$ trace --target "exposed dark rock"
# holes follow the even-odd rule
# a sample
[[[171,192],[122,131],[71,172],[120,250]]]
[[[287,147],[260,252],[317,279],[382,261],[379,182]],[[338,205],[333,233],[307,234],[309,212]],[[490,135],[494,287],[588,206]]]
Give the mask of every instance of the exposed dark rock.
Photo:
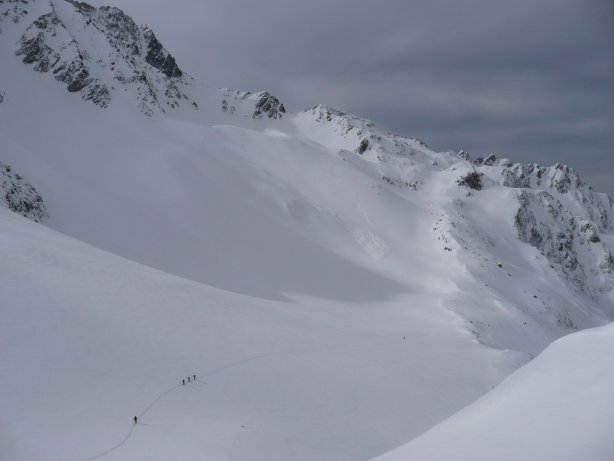
[[[79,11],[83,13],[91,13],[96,11],[96,9],[92,6],[84,2],[80,2],[73,0],[64,0],[67,2],[71,4]]]
[[[558,163],[554,165],[554,173],[552,176],[552,185],[558,192],[563,193],[567,193],[573,185],[576,189],[582,185],[578,173],[573,169],[565,165]]]
[[[610,254],[601,241],[593,223],[572,215],[555,196],[545,191],[536,192],[528,189],[519,194],[518,198],[520,205],[515,217],[515,224],[520,240],[529,244],[539,250],[542,255],[546,257],[552,267],[559,271],[562,277],[568,281],[579,291],[594,297],[613,289],[612,278],[605,275],[612,273],[607,261]],[[602,277],[587,277],[588,273],[596,274],[603,273]],[[589,249],[587,243],[591,244]]]
[[[474,190],[481,190],[483,186],[482,183],[482,177],[483,175],[475,171],[472,171],[461,177],[457,182],[459,186],[464,186]]]
[[[502,171],[503,181],[503,185],[507,187],[518,188],[528,188],[532,187],[532,184],[539,185],[541,184],[541,179],[547,169],[539,167],[537,164],[506,164]]]
[[[355,152],[362,155],[368,148],[369,146],[369,141],[365,138],[363,138],[360,143]]]
[[[466,161],[470,161],[470,154],[464,150],[460,150],[458,151],[450,151],[452,154]]]
[[[153,32],[148,27],[143,27],[143,37],[147,44],[147,54],[145,59],[148,64],[158,69],[164,74],[169,77],[181,77],[183,73],[178,66],[173,56],[168,53],[157,39]]]
[[[12,211],[37,222],[49,216],[42,198],[33,186],[26,181],[18,174],[13,172],[11,167],[0,162],[0,186],[2,190],[2,200],[7,207]]]
[[[16,54],[22,57],[23,63],[32,65],[35,71],[44,73],[51,72],[58,81],[65,83],[68,91],[80,94],[82,98],[104,108],[110,104],[114,86],[112,81],[102,81],[100,66],[106,67],[119,84],[133,86],[132,94],[136,94],[138,107],[147,115],[152,115],[155,110],[163,112],[168,108],[175,108],[184,103],[189,103],[195,108],[199,107],[185,95],[184,89],[188,84],[174,59],[163,47],[148,27],[139,28],[133,20],[118,8],[105,6],[96,8],[86,3],[73,0],[64,0],[75,8],[75,13],[70,24],[63,24],[55,12],[53,4],[50,13],[40,16],[28,27],[20,40]],[[82,28],[93,37],[93,43],[102,39],[110,45],[111,51],[107,59],[96,59],[99,51],[88,41],[79,44],[71,30],[75,27]]]
[[[141,52],[140,47],[140,33],[139,28],[132,18],[127,15],[119,8],[106,6],[102,6],[97,10],[87,10],[86,14],[100,26],[110,44],[123,55],[125,59],[129,61],[133,56],[140,56]],[[96,11],[96,16],[93,15]]]
[[[278,99],[266,92],[262,92],[255,104],[255,109],[252,118],[256,119],[260,119],[266,116],[271,119],[277,119],[282,117],[286,110],[282,103]]]
[[[477,157],[473,162],[473,164],[477,166],[481,166],[482,165],[484,161],[482,157]]]
[[[15,55],[21,56],[24,64],[34,64],[34,70],[43,73],[51,71],[56,79],[66,84],[68,92],[80,92],[83,99],[90,100],[101,107],[107,107],[110,101],[110,92],[107,86],[99,80],[91,76],[89,71],[88,56],[78,48],[77,44],[67,32],[53,11],[36,19],[28,28],[19,42],[20,46]],[[55,37],[60,34],[64,35],[68,42],[67,47],[74,49],[73,58],[64,60],[59,52],[47,45],[47,36]]]
[[[588,222],[583,222],[580,227],[580,231],[586,238],[588,242],[593,243],[597,243],[602,242],[595,228],[592,223]]]
[[[489,166],[493,166],[495,163],[497,159],[495,155],[494,154],[490,154],[489,157],[488,155],[484,161],[484,165]]]
[[[44,31],[50,31],[53,33],[55,28],[59,23],[59,21],[54,13],[50,13],[40,17],[34,21],[20,40],[20,46],[15,55],[24,57],[22,59],[25,64],[31,64],[42,61],[46,59],[46,64],[36,70],[47,73],[49,60],[48,56],[53,54],[53,50],[46,45]]]
[[[3,103],[4,102],[5,94],[6,96],[5,92],[4,92],[0,90],[0,103]]]

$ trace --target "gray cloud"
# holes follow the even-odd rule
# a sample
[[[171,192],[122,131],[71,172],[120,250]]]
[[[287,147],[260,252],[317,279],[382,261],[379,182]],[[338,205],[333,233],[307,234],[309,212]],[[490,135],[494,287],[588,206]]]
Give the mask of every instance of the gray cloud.
[[[299,110],[322,102],[376,121],[381,126],[400,133],[420,137],[435,149],[464,148],[480,155],[491,151],[517,161],[533,161],[544,164],[563,162],[573,166],[598,189],[614,194],[614,74],[614,4],[608,0],[517,0],[513,2],[492,0],[455,1],[363,0],[233,0],[95,0],[94,4],[114,4],[133,16],[138,23],[148,23],[186,71],[213,85],[249,89],[267,89],[283,100],[290,109]]]

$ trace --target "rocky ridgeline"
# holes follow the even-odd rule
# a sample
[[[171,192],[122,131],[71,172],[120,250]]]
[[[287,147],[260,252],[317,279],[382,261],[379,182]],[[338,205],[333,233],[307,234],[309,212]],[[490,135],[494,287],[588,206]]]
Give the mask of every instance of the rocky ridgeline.
[[[355,153],[367,160],[377,163],[383,181],[396,187],[417,190],[425,181],[428,174],[426,170],[439,169],[438,162],[441,156],[430,151],[425,143],[419,139],[401,136],[378,128],[373,122],[346,113],[325,105],[318,105],[301,113],[298,117],[306,117],[309,123],[313,123],[317,132],[321,133],[327,142],[331,139],[335,138],[339,140],[337,148]]]
[[[611,302],[614,291],[614,257],[603,242],[599,233],[614,233],[614,200],[606,194],[597,193],[580,179],[579,174],[572,168],[558,163],[547,167],[531,164],[513,163],[506,159],[499,160],[492,154],[483,159],[479,157],[472,161],[469,154],[464,151],[450,151],[450,155],[470,167],[470,172],[458,179],[457,184],[480,192],[486,177],[488,187],[502,187],[519,189],[514,224],[520,240],[536,248],[548,261],[551,267],[555,270],[578,291],[607,304]]]
[[[226,89],[222,89],[223,95],[221,101],[221,108],[222,112],[232,114],[236,113],[254,119],[281,119],[286,112],[284,105],[275,97],[265,91],[254,93],[247,91],[241,91]]]
[[[573,215],[560,199],[545,191],[523,190],[518,196],[520,206],[515,216],[515,225],[520,239],[538,249],[556,270],[578,290],[596,299],[614,291],[614,257],[602,241],[595,224],[584,217]]]
[[[140,110],[148,116],[186,105],[198,110],[199,104],[190,96],[193,80],[182,71],[174,58],[163,46],[149,27],[139,26],[119,8],[106,6],[96,8],[86,3],[71,0],[0,0],[0,21],[8,19],[17,24],[23,22],[28,25],[18,42],[16,54],[36,71],[50,75],[64,84],[69,92],[78,93],[83,99],[105,109],[113,102],[113,95],[119,91],[134,97]],[[281,118],[286,111],[282,103],[268,92],[253,93],[225,90],[220,90],[218,94],[208,95],[214,100],[204,102],[215,105],[221,100],[222,111],[233,113],[241,105],[241,114],[256,119],[266,118],[275,119]],[[37,1],[38,9],[49,9],[45,14],[37,15],[28,11],[27,7]]]
[[[13,171],[11,167],[0,162],[0,185],[2,192],[2,201],[6,207],[12,211],[32,220],[39,222],[48,216],[47,210],[42,198],[35,188],[22,177]]]
[[[517,189],[526,189],[534,191],[542,191],[553,194],[565,203],[571,213],[592,221],[600,232],[614,232],[614,200],[606,194],[596,192],[581,180],[577,171],[570,167],[559,163],[545,167],[534,163],[528,164],[514,163],[506,159],[497,160],[496,156],[492,154],[484,159],[479,157],[471,162],[469,154],[464,151],[450,151],[449,154],[470,163],[476,173],[487,177],[495,183],[505,187]]]

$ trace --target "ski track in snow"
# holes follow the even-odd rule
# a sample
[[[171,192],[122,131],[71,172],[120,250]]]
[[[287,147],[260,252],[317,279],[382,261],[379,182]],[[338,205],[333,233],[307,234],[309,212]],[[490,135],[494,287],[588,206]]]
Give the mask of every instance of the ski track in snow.
[[[317,348],[311,348],[261,354],[253,356],[237,361],[231,363],[207,372],[203,374],[196,372],[196,376],[202,379],[207,377],[244,364],[269,357],[285,355],[290,355],[313,352],[318,352],[345,349],[354,347],[358,348],[384,346],[396,344],[406,339],[397,339],[397,340],[362,346],[350,346],[346,345]],[[139,422],[131,425],[130,429],[125,436],[120,442],[104,451],[94,456],[82,459],[82,461],[90,461],[99,459],[110,454],[124,445],[131,437],[137,425],[146,425]],[[165,397],[180,388],[186,387],[190,388],[194,387],[203,390],[197,386],[192,386],[193,382],[185,385],[181,384],[171,387],[162,392],[154,399],[148,405],[137,417],[140,419]]]

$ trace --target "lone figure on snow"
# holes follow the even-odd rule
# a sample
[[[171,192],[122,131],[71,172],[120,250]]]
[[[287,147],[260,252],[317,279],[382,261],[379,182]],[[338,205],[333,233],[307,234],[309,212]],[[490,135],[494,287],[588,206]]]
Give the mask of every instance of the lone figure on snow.
[[[197,380],[196,379],[196,375],[193,375],[193,381]]]
[[[137,424],[138,423],[138,419],[137,416],[134,416],[133,420],[134,422],[134,424]]]
[[[188,382],[190,382],[190,377],[186,378],[188,379]]]
[[[185,385],[185,379],[182,380],[182,385]]]

